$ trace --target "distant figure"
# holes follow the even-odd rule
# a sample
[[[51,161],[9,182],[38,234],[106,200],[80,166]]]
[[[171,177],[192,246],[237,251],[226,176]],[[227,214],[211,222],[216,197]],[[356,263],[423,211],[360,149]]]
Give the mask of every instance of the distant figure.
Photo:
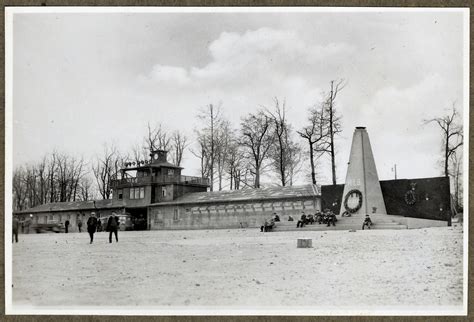
[[[33,214],[30,214],[28,220],[26,222],[26,233],[29,234],[30,228],[31,223],[32,225],[33,218]]]
[[[87,229],[90,236],[90,244],[94,243],[93,242],[93,238],[95,231],[96,233],[97,225],[97,219],[94,212],[92,212],[90,217],[88,218],[87,225]]]
[[[324,218],[323,214],[319,211],[318,210],[314,216],[315,222],[319,222],[317,223],[320,224],[322,223]]]
[[[68,233],[68,228],[70,224],[69,220],[66,220],[65,223],[65,233]]]
[[[109,231],[109,243],[112,243],[112,234],[116,234],[115,235],[116,242],[118,242],[118,236],[119,220],[115,212],[112,212],[112,216],[109,217],[107,224],[107,231]]]
[[[273,219],[271,219],[270,222],[270,224],[266,219],[263,225],[261,227],[261,232],[266,232],[270,231],[274,228],[275,224],[275,220]]]
[[[371,229],[372,222],[369,215],[367,214],[364,221],[362,227],[362,229],[363,231],[366,225],[368,229]]]
[[[81,232],[82,226],[82,221],[80,220],[78,220],[78,224],[77,222],[79,232]]]
[[[274,221],[276,222],[280,222],[280,218],[275,212],[274,214]]]
[[[288,221],[294,221],[294,218],[290,215],[289,214]]]
[[[336,218],[335,214],[330,210],[328,208],[326,211],[325,217],[326,216],[327,227],[329,227],[331,224],[331,222],[333,226],[335,226]]]
[[[102,223],[100,218],[98,221],[97,228],[97,232],[101,232],[102,230]]]
[[[302,211],[301,219],[297,222],[297,226],[295,227],[300,228],[301,228],[305,225],[307,220],[306,217],[305,213],[303,212]]]
[[[13,217],[12,228],[12,243],[14,242],[18,243],[18,234],[19,222],[17,218],[15,217]]]

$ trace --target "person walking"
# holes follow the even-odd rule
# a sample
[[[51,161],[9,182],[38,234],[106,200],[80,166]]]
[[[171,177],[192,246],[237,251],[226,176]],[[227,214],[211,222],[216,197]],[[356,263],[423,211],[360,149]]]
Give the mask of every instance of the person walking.
[[[97,225],[97,219],[94,212],[92,212],[90,217],[88,218],[87,225],[87,229],[90,236],[90,244],[94,243],[93,242],[93,238],[95,231],[96,233]]]
[[[12,243],[14,242],[18,243],[18,236],[19,220],[15,217],[13,217],[12,228]]]
[[[109,243],[112,243],[112,234],[116,234],[115,235],[116,242],[118,242],[118,234],[119,220],[115,212],[112,212],[112,214],[109,218],[107,224],[107,231],[109,231]]]
[[[70,224],[69,220],[66,220],[65,223],[65,233],[68,233],[68,228]]]

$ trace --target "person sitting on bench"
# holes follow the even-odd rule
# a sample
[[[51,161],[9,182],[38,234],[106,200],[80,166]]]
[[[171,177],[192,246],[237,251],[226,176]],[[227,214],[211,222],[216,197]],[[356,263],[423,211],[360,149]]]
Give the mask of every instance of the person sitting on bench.
[[[335,226],[336,218],[334,213],[328,209],[327,210],[325,215],[328,228],[331,224],[331,222],[333,226]]]
[[[267,232],[272,230],[275,225],[275,223],[274,219],[271,219],[269,224],[267,220],[265,220],[264,225],[261,226],[261,232]]]
[[[294,221],[293,217],[290,215],[289,214],[288,221]]]
[[[280,222],[280,218],[275,212],[274,214],[274,221],[276,222]]]
[[[364,221],[362,227],[362,229],[363,231],[366,225],[368,229],[371,229],[372,222],[369,215],[367,214]]]
[[[303,211],[301,217],[301,219],[297,222],[297,226],[296,227],[298,228],[302,228],[307,222],[306,216]]]

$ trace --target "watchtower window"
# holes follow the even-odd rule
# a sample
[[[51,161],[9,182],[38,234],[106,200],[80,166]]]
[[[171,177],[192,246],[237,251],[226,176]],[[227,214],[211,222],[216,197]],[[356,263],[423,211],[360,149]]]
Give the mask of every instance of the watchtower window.
[[[141,199],[145,198],[145,187],[138,187],[134,188],[130,188],[130,199]]]
[[[174,175],[174,169],[168,169],[168,175]]]

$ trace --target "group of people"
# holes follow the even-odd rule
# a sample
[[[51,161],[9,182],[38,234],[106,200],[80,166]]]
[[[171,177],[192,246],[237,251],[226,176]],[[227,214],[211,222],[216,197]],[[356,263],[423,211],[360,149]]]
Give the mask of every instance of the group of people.
[[[96,232],[102,231],[102,227],[101,220],[96,218],[96,213],[92,211],[91,215],[87,221],[87,230],[90,236],[90,244],[93,244],[94,234]],[[115,235],[116,242],[118,242],[118,232],[120,224],[119,218],[114,211],[108,220],[106,229],[109,233],[109,243],[112,243],[112,235]],[[17,217],[13,217],[12,226],[12,242],[18,242],[18,233],[21,226],[20,222]],[[69,220],[65,220],[65,233],[68,233],[69,226],[70,224]],[[82,222],[78,221],[79,232],[81,232]]]
[[[327,224],[328,228],[332,223],[333,227],[337,221],[336,215],[329,209],[327,209],[322,213],[318,211],[315,215],[311,214],[307,216],[303,211],[300,220],[298,220],[296,228],[301,228],[308,224],[312,224],[316,222],[318,222],[318,224]]]
[[[118,230],[120,225],[119,218],[114,211],[109,218],[107,224],[106,229],[109,233],[109,243],[112,243],[112,235],[115,235],[116,242],[118,242]],[[87,230],[90,236],[90,243],[93,244],[94,233],[102,230],[102,225],[100,219],[97,219],[96,215],[93,211],[87,222]],[[99,229],[100,226],[100,230]]]

